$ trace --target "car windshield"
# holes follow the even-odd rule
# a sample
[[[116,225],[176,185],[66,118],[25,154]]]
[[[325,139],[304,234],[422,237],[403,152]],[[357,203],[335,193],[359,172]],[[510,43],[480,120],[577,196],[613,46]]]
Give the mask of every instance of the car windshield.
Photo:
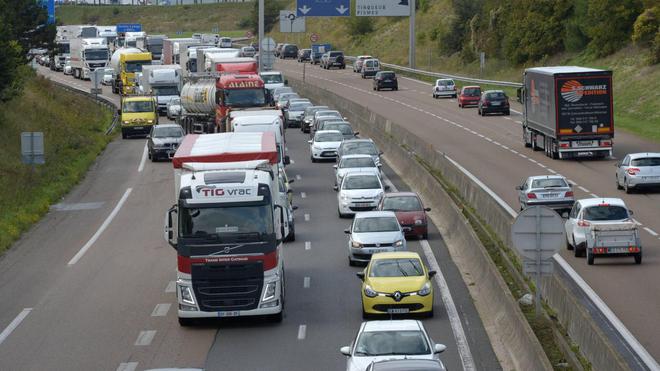
[[[273,95],[278,95],[278,96],[282,94],[287,93],[293,92],[293,89],[290,87],[282,87],[275,89],[273,93],[275,94]]]
[[[315,142],[339,142],[343,140],[343,136],[339,133],[318,133],[315,137]]]
[[[363,176],[354,176],[346,177],[343,183],[342,189],[350,190],[369,189],[377,189],[381,188],[380,182],[376,176],[365,175]]]
[[[261,77],[264,81],[264,83],[269,84],[278,83],[282,83],[283,81],[282,75],[280,74],[272,74],[274,75],[269,74],[267,75],[262,75]],[[288,90],[291,91],[293,90]]]
[[[250,242],[256,242],[261,241],[263,237],[274,233],[271,208],[268,204],[255,206],[219,207],[197,208],[184,207],[180,209],[180,235],[184,238],[207,238],[217,240],[221,242],[229,242],[236,240]]]
[[[153,137],[155,138],[182,137],[184,134],[182,129],[178,127],[156,127],[154,128]]]
[[[295,93],[287,93],[279,95],[278,100],[280,102],[285,102],[291,99],[295,98],[299,98],[299,95]]]
[[[377,259],[371,261],[370,268],[369,277],[396,277],[419,276],[423,276],[424,272],[420,260],[416,258],[398,258],[396,259]]]
[[[626,208],[621,206],[607,205],[598,205],[586,208],[583,214],[583,219],[591,221],[610,221],[628,219],[628,213]]]
[[[417,355],[430,354],[430,348],[425,336],[421,331],[410,330],[408,331],[381,331],[363,332],[360,336],[356,343],[354,356],[375,356],[398,355]]]
[[[548,179],[539,179],[533,180],[532,184],[532,188],[557,188],[568,187],[568,185],[565,181],[564,179],[558,178],[550,178]]]
[[[386,197],[383,201],[383,210],[390,211],[421,211],[422,209],[421,203],[420,203],[418,198],[413,196],[401,196],[399,197]]]
[[[631,162],[631,166],[643,167],[646,166],[660,166],[660,158],[656,157],[649,157],[645,158],[633,159]]]
[[[506,95],[502,92],[492,92],[487,94],[487,98],[492,99],[505,99],[506,97]]]
[[[357,233],[376,232],[386,232],[399,231],[399,223],[395,217],[368,217],[366,218],[356,218],[354,224],[353,228],[353,232]]]
[[[353,135],[353,131],[351,126],[350,125],[342,124],[337,124],[329,123],[324,126],[324,130],[336,130],[341,132],[342,134],[347,135]]]
[[[480,96],[481,92],[480,89],[476,88],[467,88],[463,90],[463,95],[468,96],[476,97]]]
[[[153,101],[129,101],[124,103],[122,106],[122,112],[129,113],[150,112],[154,112]]]
[[[225,105],[232,107],[249,107],[262,106],[266,104],[265,95],[263,89],[233,89],[231,90],[225,90],[224,95],[224,101]]]
[[[125,65],[126,72],[130,73],[141,72],[142,72],[142,66],[145,65],[150,65],[152,61],[133,61],[131,62],[126,62]]]
[[[341,162],[339,168],[355,168],[372,167],[376,167],[372,158],[370,157],[366,157],[364,158],[344,158]]]
[[[342,154],[365,154],[374,155],[378,154],[378,153],[374,144],[370,142],[361,142],[357,143],[345,143],[342,149]]]
[[[328,55],[331,57],[334,57],[343,56],[343,53],[341,52],[332,52]]]
[[[437,83],[438,86],[450,86],[454,85],[454,82],[450,80],[438,80]]]
[[[161,87],[152,87],[153,93],[154,95],[161,96],[178,96],[179,94],[178,88],[175,86],[163,86]]]
[[[302,102],[298,103],[292,103],[289,108],[290,111],[304,111],[306,107],[310,106],[311,104],[312,103],[305,102]]]

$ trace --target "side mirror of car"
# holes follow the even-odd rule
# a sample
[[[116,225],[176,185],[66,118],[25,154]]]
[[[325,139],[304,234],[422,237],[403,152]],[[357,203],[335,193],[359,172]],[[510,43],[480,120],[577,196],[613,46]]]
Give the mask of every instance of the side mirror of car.
[[[346,234],[351,234],[351,233],[350,229],[345,229],[344,232]]]
[[[300,207],[296,206],[292,206],[292,210],[294,210],[294,211],[298,209]]]
[[[350,348],[349,346],[345,346],[340,348],[340,353],[348,357],[350,357]]]
[[[634,212],[633,211],[629,209],[628,211],[630,216],[634,215]]]
[[[146,139],[150,139],[151,137],[151,135],[149,134],[147,134]]]
[[[338,191],[339,187],[336,185],[332,187],[334,188],[333,189],[336,191]]]
[[[338,165],[334,164],[336,165],[333,165],[333,168],[336,169],[338,168]]]
[[[436,271],[432,270],[428,272],[428,278],[430,279],[434,277],[437,273]]]
[[[293,192],[293,190],[289,189],[289,191],[288,189],[286,193],[288,194],[292,194]]]
[[[614,166],[618,168],[621,167],[621,163],[615,163]]]
[[[429,212],[431,211],[431,208],[430,207],[426,207],[425,209],[424,207],[424,211]]]
[[[383,155],[384,153],[385,152],[381,151],[380,150],[379,155]]]
[[[514,188],[517,190],[522,190],[522,186],[519,185]]]
[[[289,179],[288,182],[290,184],[294,183],[295,181],[295,179]]]
[[[403,227],[402,229],[404,233],[406,233],[412,231],[412,228],[410,227]]]
[[[120,115],[121,115],[121,108],[118,108],[117,110],[117,114]]]
[[[435,344],[434,349],[434,353],[437,354],[444,352],[447,348],[445,345],[441,344]]]
[[[364,281],[365,275],[365,273],[363,272],[356,272],[356,276],[362,280],[363,281]]]
[[[356,137],[360,134],[359,130],[358,132],[354,132],[354,136],[356,136]]]
[[[568,211],[564,211],[561,213],[561,217],[565,219],[568,219],[569,215],[569,212]]]
[[[312,140],[308,140],[308,143],[311,144],[314,142]]]
[[[389,191],[391,187],[389,185],[385,185],[384,188],[386,191]]]

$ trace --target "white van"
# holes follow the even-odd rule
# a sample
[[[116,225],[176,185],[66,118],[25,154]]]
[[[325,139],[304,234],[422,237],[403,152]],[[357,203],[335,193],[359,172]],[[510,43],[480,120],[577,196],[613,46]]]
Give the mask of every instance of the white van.
[[[380,63],[378,59],[366,59],[362,64],[361,72],[361,76],[363,79],[368,77],[372,77],[376,75],[376,73],[380,71]]]
[[[283,122],[279,116],[258,115],[256,116],[247,116],[235,117],[231,122],[232,127],[230,131],[237,132],[273,132],[275,135],[276,142],[279,158],[279,164],[282,168],[290,162],[289,157],[286,153],[286,146],[282,130],[283,126]]]

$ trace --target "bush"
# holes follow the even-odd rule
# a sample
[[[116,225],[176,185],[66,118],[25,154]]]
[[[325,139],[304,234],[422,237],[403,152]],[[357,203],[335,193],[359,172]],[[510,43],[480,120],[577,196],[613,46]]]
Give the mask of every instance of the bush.
[[[659,30],[660,24],[658,17],[660,10],[660,6],[648,9],[638,16],[633,26],[632,41],[637,45],[644,47],[649,47],[653,42],[655,37]]]
[[[651,64],[655,64],[660,63],[660,30],[657,31],[655,35],[654,41],[651,47],[651,52],[652,52],[651,56],[650,61]]]
[[[373,17],[365,17],[351,16],[348,20],[348,30],[351,38],[357,38],[364,35],[368,34],[374,31],[374,22],[375,22]]]
[[[601,57],[609,55],[617,51],[630,40],[631,30],[636,19],[643,9],[643,5],[641,0],[589,0],[588,17],[589,15],[590,25],[587,29],[587,33],[591,40],[588,46],[589,52],[597,57]]]
[[[115,17],[116,16],[120,14],[120,9],[117,7],[113,7],[112,13]]]

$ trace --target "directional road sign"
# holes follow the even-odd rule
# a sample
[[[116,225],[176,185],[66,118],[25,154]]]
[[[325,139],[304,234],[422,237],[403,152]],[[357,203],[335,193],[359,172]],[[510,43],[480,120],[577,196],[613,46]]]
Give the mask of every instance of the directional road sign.
[[[285,10],[281,10],[279,19],[280,25],[280,32],[285,33],[296,33],[305,32],[305,17],[297,17],[294,11]]]
[[[142,31],[142,25],[140,24],[132,24],[124,23],[122,24],[117,24],[116,27],[116,32],[120,33],[123,32],[138,32]]]
[[[410,16],[410,3],[415,1],[413,0],[356,0],[356,16]]]
[[[350,16],[350,0],[297,0],[297,4],[296,8],[298,17],[311,16],[342,16],[346,17]]]

